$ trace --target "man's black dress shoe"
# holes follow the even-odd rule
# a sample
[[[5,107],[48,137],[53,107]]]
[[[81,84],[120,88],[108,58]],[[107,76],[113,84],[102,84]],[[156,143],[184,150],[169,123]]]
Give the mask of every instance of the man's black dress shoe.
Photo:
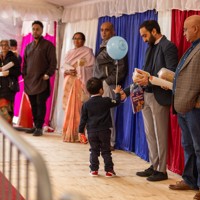
[[[152,175],[155,171],[153,168],[153,166],[152,164],[149,168],[144,170],[145,171],[136,172],[136,175],[142,177],[148,177]]]
[[[158,171],[154,171],[154,173],[146,179],[149,181],[161,181],[169,179],[168,178],[168,177],[167,173],[160,172]]]
[[[33,134],[33,136],[40,136],[44,133],[43,132],[41,128],[36,128]]]
[[[31,128],[25,131],[25,133],[35,133],[33,132],[37,129],[35,127],[33,128]]]

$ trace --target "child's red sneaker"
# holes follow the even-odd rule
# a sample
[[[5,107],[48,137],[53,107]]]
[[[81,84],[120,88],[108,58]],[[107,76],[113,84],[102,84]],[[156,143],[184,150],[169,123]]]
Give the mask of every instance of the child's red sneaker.
[[[113,171],[109,171],[111,172],[106,172],[106,175],[104,176],[108,177],[112,177],[116,176],[116,173]]]
[[[98,176],[98,171],[90,171],[90,175],[93,176]]]

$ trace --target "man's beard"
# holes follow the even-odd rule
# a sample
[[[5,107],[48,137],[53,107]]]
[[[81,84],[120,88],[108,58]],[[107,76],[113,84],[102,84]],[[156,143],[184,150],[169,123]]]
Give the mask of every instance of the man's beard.
[[[151,34],[151,35],[148,42],[149,46],[153,46],[154,45],[156,40],[154,36]]]
[[[36,35],[38,36],[34,36],[33,35],[34,39],[38,40],[41,36],[42,35]]]

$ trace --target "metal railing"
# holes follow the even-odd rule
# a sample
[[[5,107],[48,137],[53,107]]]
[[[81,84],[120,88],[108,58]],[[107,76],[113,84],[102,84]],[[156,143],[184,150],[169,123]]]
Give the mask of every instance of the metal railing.
[[[30,200],[34,199],[39,200],[52,200],[52,193],[51,186],[47,169],[44,161],[41,155],[28,143],[20,136],[18,132],[14,129],[0,116],[0,135],[2,135],[2,141],[0,141],[1,145],[0,158],[0,164],[1,166],[0,171],[2,174],[1,179],[1,183],[0,187],[1,195],[0,199],[12,199],[12,192],[13,186],[16,190],[17,191],[16,200],[27,199],[25,200]],[[33,181],[35,184],[34,194],[31,195],[30,186],[31,188]],[[8,197],[5,197],[6,194],[5,187],[7,187],[8,193],[7,191]],[[7,186],[6,183],[10,183]],[[34,172],[35,175],[33,175],[33,170]]]

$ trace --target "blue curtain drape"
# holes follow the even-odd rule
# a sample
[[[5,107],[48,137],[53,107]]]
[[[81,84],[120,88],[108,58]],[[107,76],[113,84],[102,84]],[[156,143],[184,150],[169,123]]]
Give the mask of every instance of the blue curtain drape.
[[[129,86],[132,82],[132,74],[135,68],[142,68],[143,64],[144,56],[147,45],[143,42],[139,32],[139,27],[142,22],[146,20],[151,19],[157,20],[157,13],[153,10],[151,11],[147,11],[143,13],[137,13],[133,15],[123,15],[117,18],[115,17],[107,17],[109,16],[99,18],[98,25],[98,30],[96,46],[96,52],[98,52],[101,41],[100,31],[100,27],[103,22],[109,21],[113,23],[115,30],[116,35],[123,37],[127,41],[129,49],[128,50],[128,73],[124,82],[123,88]],[[148,160],[148,149],[144,129],[143,122],[142,113],[133,114],[131,105],[130,98],[128,98],[124,103],[117,107],[116,116],[116,128],[117,132],[116,141],[116,148],[131,152],[134,152],[143,159]]]

